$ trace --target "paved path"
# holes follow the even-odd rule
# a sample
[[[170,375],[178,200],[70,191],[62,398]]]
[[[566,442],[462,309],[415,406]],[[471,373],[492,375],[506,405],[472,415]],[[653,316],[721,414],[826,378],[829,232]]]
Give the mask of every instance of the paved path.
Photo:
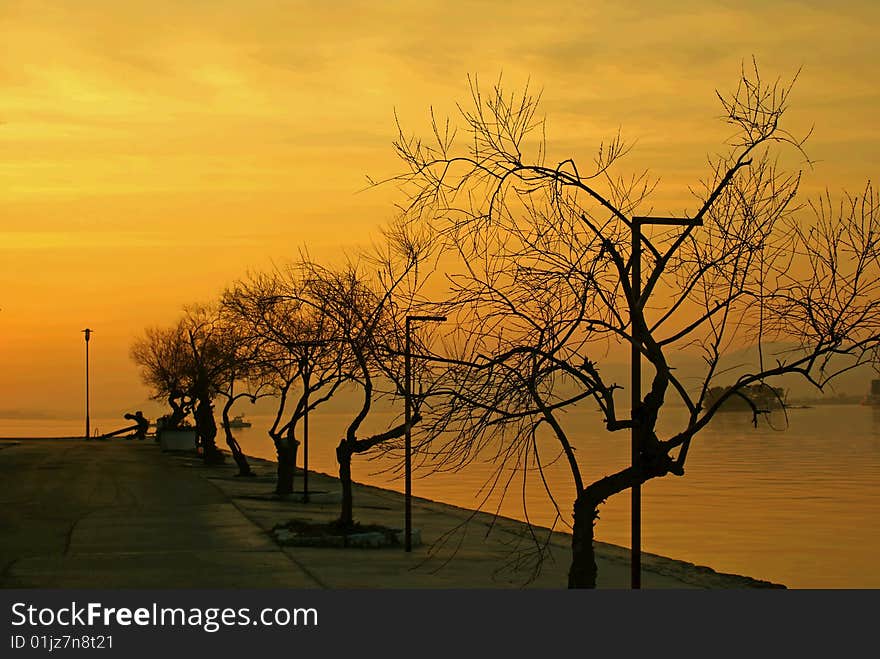
[[[317,587],[316,582],[282,552],[271,539],[193,467],[160,453],[154,442],[61,440],[23,442],[0,449],[0,475],[3,485],[0,495],[0,584],[4,587],[136,587]]]
[[[107,440],[47,440],[0,443],[0,587],[219,588],[480,588],[523,587],[564,588],[569,560],[569,536],[552,533],[541,573],[530,582],[529,557],[535,546],[526,524],[416,498],[413,521],[425,543],[408,554],[399,549],[349,549],[278,547],[270,533],[273,526],[290,519],[331,520],[339,515],[339,482],[328,476],[310,473],[311,502],[273,498],[274,464],[253,460],[258,479],[236,479],[233,465],[205,467],[197,457],[162,453],[153,441]],[[649,554],[644,561],[643,584],[653,588],[746,587],[757,582]],[[402,527],[402,494],[357,484],[354,496],[356,519],[360,522]],[[610,545],[598,544],[599,587],[627,588],[629,580],[628,550]]]

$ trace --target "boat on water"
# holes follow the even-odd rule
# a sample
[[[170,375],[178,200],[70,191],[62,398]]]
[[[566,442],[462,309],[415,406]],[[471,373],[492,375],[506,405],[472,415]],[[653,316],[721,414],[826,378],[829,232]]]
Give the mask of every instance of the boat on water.
[[[252,426],[251,422],[245,420],[243,415],[237,415],[232,418],[229,423],[229,428],[248,428]]]
[[[738,392],[725,399],[718,411],[722,412],[737,411],[752,411],[752,404],[760,412],[768,412],[785,407],[786,393],[785,389],[762,384],[755,384],[743,388]],[[707,392],[704,408],[708,408],[712,406],[729,391],[730,387],[719,387],[711,387]]]

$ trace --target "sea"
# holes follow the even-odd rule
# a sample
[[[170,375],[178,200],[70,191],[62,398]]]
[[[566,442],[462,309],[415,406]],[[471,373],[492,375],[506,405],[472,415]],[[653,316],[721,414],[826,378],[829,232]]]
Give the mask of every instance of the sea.
[[[669,476],[648,482],[642,489],[642,550],[796,588],[880,588],[880,408],[858,405],[820,405],[774,413],[754,426],[746,413],[722,412],[693,441],[683,477]],[[469,508],[477,508],[567,532],[575,490],[567,464],[549,436],[537,441],[538,471],[532,451],[528,472],[512,463],[499,467],[495,446],[455,471],[441,471],[424,449],[415,453],[414,495]],[[574,409],[561,418],[574,446],[587,483],[628,465],[630,451],[628,432],[610,433],[602,428],[598,414],[588,409]],[[335,448],[353,414],[340,411],[321,412],[320,408],[309,415],[309,469],[336,475]],[[402,452],[395,449],[354,456],[353,474],[356,481],[403,492]],[[626,491],[603,504],[595,531],[598,540],[625,546],[630,544],[630,495]],[[83,419],[0,419],[0,437],[82,435]],[[272,420],[269,416],[246,416],[253,426],[234,430],[239,443],[250,456],[274,459],[274,447],[266,432]],[[668,408],[660,419],[660,431],[673,432],[685,421],[684,409]],[[363,430],[376,433],[394,422],[390,414],[376,413]],[[114,429],[128,423],[120,419],[92,419],[92,428]]]

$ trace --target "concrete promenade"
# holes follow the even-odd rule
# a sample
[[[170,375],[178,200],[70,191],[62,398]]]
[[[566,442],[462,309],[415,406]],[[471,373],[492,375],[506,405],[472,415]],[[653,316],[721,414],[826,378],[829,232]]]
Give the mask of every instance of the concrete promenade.
[[[409,555],[399,548],[363,549],[280,547],[270,533],[273,526],[291,519],[331,520],[339,515],[339,482],[328,476],[310,473],[311,503],[273,498],[274,464],[253,460],[257,478],[237,479],[234,465],[204,466],[196,455],[162,453],[152,440],[0,440],[0,588],[521,588],[529,573],[513,570],[522,551],[532,547],[525,524],[421,499],[414,499],[414,526],[420,530],[424,542]],[[645,557],[643,583],[646,588],[743,588],[764,583],[660,557]],[[403,495],[390,491],[357,484],[354,492],[355,518],[361,523],[403,527]],[[550,539],[551,561],[546,561],[540,576],[525,587],[565,588],[569,557],[569,537],[558,532]],[[628,549],[598,544],[600,588],[629,587]],[[300,473],[295,487],[303,487]]]

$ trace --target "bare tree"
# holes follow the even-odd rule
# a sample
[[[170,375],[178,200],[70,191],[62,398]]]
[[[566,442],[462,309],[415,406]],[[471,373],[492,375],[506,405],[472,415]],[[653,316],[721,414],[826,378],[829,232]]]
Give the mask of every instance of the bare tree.
[[[222,305],[242,330],[250,336],[249,342],[257,352],[253,370],[254,379],[264,387],[269,387],[278,400],[273,423],[268,432],[276,450],[278,465],[276,492],[279,496],[290,496],[294,491],[294,480],[297,452],[300,442],[296,437],[297,427],[307,414],[331,398],[345,380],[344,375],[347,365],[339,349],[330,324],[320,308],[302,302],[302,285],[296,267],[290,266],[271,273],[257,274],[239,282],[223,294]],[[293,398],[298,386],[299,395]]]
[[[452,125],[434,123],[430,142],[400,134],[395,146],[408,171],[393,179],[408,194],[403,205],[411,223],[428,228],[458,261],[449,272],[450,294],[444,309],[458,320],[454,359],[448,360],[446,400],[424,424],[441,465],[458,467],[487,452],[497,463],[538,474],[549,491],[537,437],[546,432],[569,467],[574,490],[570,587],[595,587],[597,572],[593,543],[599,508],[608,498],[654,478],[683,473],[690,444],[730,396],[745,396],[756,422],[764,408],[744,394],[753,386],[783,375],[796,375],[820,389],[842,372],[870,360],[880,341],[880,268],[878,199],[871,186],[837,206],[827,199],[813,205],[812,219],[796,201],[801,174],[786,172],[779,158],[803,158],[803,142],[782,127],[792,83],[762,80],[756,67],[744,70],[737,89],[730,95],[718,94],[732,136],[723,154],[710,158],[708,177],[692,190],[697,204],[689,227],[659,227],[640,235],[638,269],[646,274],[640,291],[633,286],[633,216],[646,214],[655,182],[645,171],[627,177],[617,172],[629,146],[618,136],[602,146],[588,166],[569,158],[555,164],[547,163],[543,121],[537,116],[538,98],[527,90],[509,96],[499,82],[487,96],[472,81],[470,106],[460,109],[467,138],[460,143]],[[638,458],[634,466],[582,465],[562,412],[586,400],[598,407],[611,434],[634,429]],[[634,409],[623,411],[616,395],[622,387],[603,376],[602,362],[634,344],[652,372],[649,388]],[[710,401],[707,391],[726,376],[721,358],[737,346],[758,346],[758,358]],[[656,424],[668,398],[677,397],[689,411],[678,430],[661,437]],[[691,350],[703,354],[705,367],[696,386],[679,380],[674,364]]]
[[[205,464],[223,463],[225,457],[216,447],[217,426],[214,416],[214,399],[227,384],[229,371],[234,369],[236,349],[230,335],[224,333],[225,329],[216,307],[208,305],[194,305],[186,308],[180,324],[187,339],[190,352],[187,362],[190,387],[195,404],[193,412],[196,424],[196,430]]]
[[[244,477],[254,476],[246,456],[232,431],[230,416],[232,407],[241,399],[247,399],[253,404],[258,399],[272,394],[271,384],[260,377],[263,367],[260,342],[247,331],[247,327],[238,322],[238,318],[220,306],[217,310],[218,315],[217,340],[219,344],[219,353],[224,356],[226,367],[218,371],[217,395],[225,400],[221,413],[222,424],[226,443],[239,469],[238,475]]]
[[[340,268],[326,267],[305,259],[299,265],[303,287],[295,299],[315,309],[331,324],[337,347],[349,367],[344,372],[345,380],[359,389],[362,402],[336,449],[342,493],[339,527],[349,529],[354,525],[352,475],[351,469],[352,457],[404,437],[407,423],[397,418],[383,431],[364,437],[360,433],[363,424],[372,411],[377,398],[384,397],[392,403],[404,397],[404,341],[405,317],[416,307],[416,297],[424,280],[420,267],[426,264],[431,251],[427,233],[408,230],[402,223],[395,221],[385,227],[382,242]],[[424,396],[416,398],[410,428],[421,420],[419,402]]]
[[[357,265],[350,265],[337,271],[312,263],[303,263],[305,288],[299,299],[321,310],[333,324],[333,331],[338,340],[337,349],[345,352],[346,358],[353,366],[346,374],[346,381],[358,387],[362,394],[361,407],[350,423],[343,438],[337,446],[336,453],[342,490],[342,504],[339,522],[344,529],[354,525],[351,462],[353,455],[365,452],[382,442],[402,435],[406,429],[400,424],[384,432],[363,438],[358,437],[358,431],[370,412],[374,402],[376,379],[381,372],[376,363],[376,336],[391,329],[387,326],[389,297],[370,287]]]
[[[153,392],[152,396],[155,400],[166,401],[171,409],[171,413],[159,421],[163,426],[169,428],[176,428],[182,423],[193,407],[193,402],[187,366],[190,354],[186,336],[181,325],[166,328],[147,328],[143,337],[136,339],[130,350],[131,359],[140,367],[142,380]]]
[[[154,390],[154,398],[167,400],[172,409],[171,414],[161,419],[157,427],[164,429],[176,429],[190,412],[194,415],[199,442],[206,462],[223,462],[223,456],[217,449],[215,441],[217,430],[213,412],[213,400],[218,394],[226,398],[223,414],[226,440],[241,475],[250,475],[250,470],[246,457],[229,429],[228,412],[234,402],[245,395],[253,400],[265,394],[258,389],[234,393],[235,381],[246,383],[257,366],[255,350],[237,325],[221,315],[218,305],[190,306],[176,325],[168,328],[147,328],[144,337],[137,339],[131,349],[131,358],[141,366],[144,382]]]

